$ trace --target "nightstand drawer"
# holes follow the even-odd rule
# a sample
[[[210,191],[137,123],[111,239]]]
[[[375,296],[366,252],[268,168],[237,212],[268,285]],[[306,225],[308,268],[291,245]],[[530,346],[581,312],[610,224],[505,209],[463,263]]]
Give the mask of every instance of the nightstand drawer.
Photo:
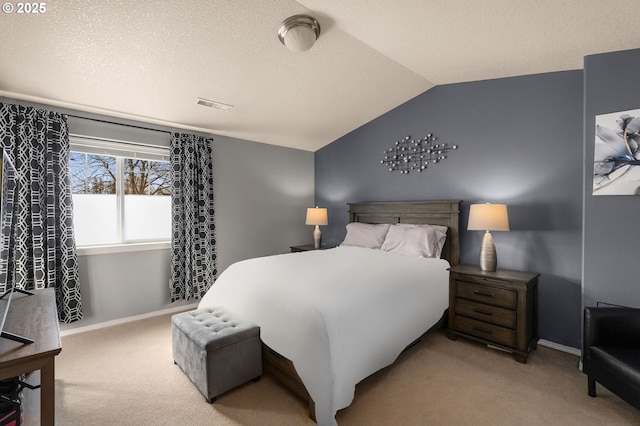
[[[456,313],[484,321],[511,328],[516,328],[516,311],[462,299],[456,299]]]
[[[489,286],[487,285],[473,284],[461,281],[457,281],[456,284],[456,297],[463,298],[506,308],[516,309],[517,295],[516,291]]]
[[[515,330],[510,329],[468,318],[456,315],[454,325],[454,330],[478,337],[488,341],[490,341],[510,347],[515,347],[516,343],[516,334]]]

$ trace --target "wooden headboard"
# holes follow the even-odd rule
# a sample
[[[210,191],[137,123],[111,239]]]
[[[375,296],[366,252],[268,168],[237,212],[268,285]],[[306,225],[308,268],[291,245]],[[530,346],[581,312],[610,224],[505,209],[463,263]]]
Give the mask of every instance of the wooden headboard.
[[[461,200],[440,200],[438,201],[414,201],[392,202],[371,202],[349,203],[349,222],[357,222],[377,224],[384,223],[428,224],[435,225],[443,225],[448,227],[447,239],[441,256],[450,262],[451,266],[458,265],[460,257],[459,216]]]

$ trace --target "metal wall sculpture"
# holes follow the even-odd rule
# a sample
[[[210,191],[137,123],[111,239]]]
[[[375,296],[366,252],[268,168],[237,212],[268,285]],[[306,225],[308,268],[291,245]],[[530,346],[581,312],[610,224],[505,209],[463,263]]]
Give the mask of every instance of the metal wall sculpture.
[[[423,138],[411,138],[411,136],[407,136],[403,139],[395,142],[394,146],[389,149],[384,151],[385,156],[381,163],[387,167],[390,172],[397,171],[403,174],[407,174],[411,171],[421,172],[427,169],[428,165],[437,163],[447,158],[447,154],[450,150],[454,150],[458,149],[458,145],[454,145],[450,146],[446,143],[436,143],[437,137],[430,133]]]

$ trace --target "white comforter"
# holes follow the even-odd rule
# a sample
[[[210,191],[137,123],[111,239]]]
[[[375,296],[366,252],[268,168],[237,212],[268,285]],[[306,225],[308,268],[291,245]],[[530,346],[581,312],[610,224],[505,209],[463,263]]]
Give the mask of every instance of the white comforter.
[[[200,302],[199,307],[223,306],[261,327],[261,338],[265,344],[292,361],[315,404],[318,425],[335,425],[335,413],[352,402],[356,383],[395,361],[403,349],[439,320],[448,305],[448,261],[440,259],[422,259],[376,250],[353,247],[339,247],[334,249],[278,255],[252,259],[235,263],[225,270]]]

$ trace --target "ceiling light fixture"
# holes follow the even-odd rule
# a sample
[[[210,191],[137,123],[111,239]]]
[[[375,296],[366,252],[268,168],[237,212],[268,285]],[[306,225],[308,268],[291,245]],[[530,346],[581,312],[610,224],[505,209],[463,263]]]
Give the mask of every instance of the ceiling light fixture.
[[[321,30],[318,21],[314,18],[308,15],[301,14],[289,17],[283,21],[278,31],[278,36],[281,42],[290,50],[297,52],[302,52],[310,49],[318,38]]]

